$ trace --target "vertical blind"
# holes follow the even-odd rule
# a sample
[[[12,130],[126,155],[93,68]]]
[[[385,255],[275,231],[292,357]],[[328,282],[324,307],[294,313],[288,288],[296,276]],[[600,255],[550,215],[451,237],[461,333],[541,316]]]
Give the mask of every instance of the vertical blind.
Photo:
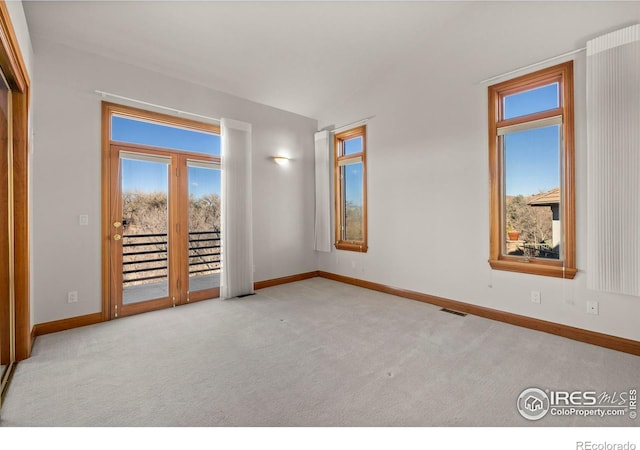
[[[330,197],[331,157],[331,133],[328,131],[320,131],[315,134],[315,239],[314,250],[325,252],[330,252],[331,248],[331,222],[330,213],[331,201]]]
[[[223,118],[221,124],[222,198],[221,228],[222,240],[221,298],[230,298],[254,293],[253,268],[252,196],[251,169],[251,125],[247,123]]]
[[[587,45],[587,122],[588,200],[587,223],[588,252],[587,286],[591,289],[630,295],[640,296],[640,25],[635,25],[591,40]]]

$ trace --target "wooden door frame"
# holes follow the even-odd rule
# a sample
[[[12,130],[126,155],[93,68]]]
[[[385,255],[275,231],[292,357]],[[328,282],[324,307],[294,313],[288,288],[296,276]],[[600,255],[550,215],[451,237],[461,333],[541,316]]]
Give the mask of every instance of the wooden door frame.
[[[135,152],[141,149],[145,149],[159,153],[168,152],[174,152],[170,150],[141,145],[133,145],[111,142],[111,118],[114,114],[131,118],[150,121],[171,126],[177,126],[198,131],[210,132],[220,134],[220,126],[191,120],[103,101],[102,106],[102,231],[101,235],[102,245],[102,308],[101,315],[103,321],[111,320],[113,313],[111,306],[111,301],[113,288],[110,275],[111,263],[110,243],[112,231],[111,226],[111,206],[114,193],[111,188],[112,170],[112,145]],[[180,152],[183,158],[202,159],[203,154],[184,152]],[[179,214],[184,208],[178,204],[179,208],[174,208],[174,214]],[[186,303],[184,299],[178,298],[175,303],[176,305]],[[200,300],[202,298],[196,297],[191,302]]]
[[[17,362],[30,357],[32,341],[30,325],[30,258],[29,175],[29,126],[30,80],[5,1],[0,0],[0,66],[9,84],[12,94],[13,162],[14,258],[15,357]],[[7,236],[0,236],[0,239],[6,240]]]

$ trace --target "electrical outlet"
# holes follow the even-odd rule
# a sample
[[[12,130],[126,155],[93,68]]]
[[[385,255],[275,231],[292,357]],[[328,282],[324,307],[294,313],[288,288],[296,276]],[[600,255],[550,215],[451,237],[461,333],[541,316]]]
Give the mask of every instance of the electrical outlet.
[[[68,303],[74,303],[78,302],[78,292],[76,291],[71,291],[69,292],[68,293]]]
[[[540,291],[531,291],[530,298],[531,296],[531,302],[539,304],[541,303],[541,295]]]
[[[589,314],[598,315],[599,313],[599,305],[597,301],[587,301],[587,313]]]
[[[83,215],[79,215],[78,220],[79,225],[82,226],[88,226],[89,222],[89,216],[85,214],[81,214]]]

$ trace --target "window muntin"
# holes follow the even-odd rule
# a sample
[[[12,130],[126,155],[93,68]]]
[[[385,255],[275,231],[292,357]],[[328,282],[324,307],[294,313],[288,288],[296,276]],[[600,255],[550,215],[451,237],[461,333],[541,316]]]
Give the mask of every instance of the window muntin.
[[[335,194],[336,212],[335,218],[336,226],[336,241],[335,245],[337,249],[367,252],[366,181],[366,127],[362,126],[335,135],[335,158],[336,190]]]
[[[207,154],[213,156],[220,156],[220,135],[191,129],[127,117],[114,114],[111,120],[111,141],[127,143]]]
[[[572,63],[570,62],[489,87],[489,152],[491,196],[491,208],[490,265],[495,269],[569,278],[573,278],[576,272],[575,263],[574,161],[573,138],[573,94]]]

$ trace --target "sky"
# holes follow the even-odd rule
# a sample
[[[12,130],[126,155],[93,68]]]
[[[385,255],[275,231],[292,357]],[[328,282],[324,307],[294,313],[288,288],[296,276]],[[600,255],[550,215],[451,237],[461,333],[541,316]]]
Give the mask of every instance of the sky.
[[[505,187],[506,195],[512,196],[519,195],[529,196],[550,190],[560,186],[560,126],[555,125],[507,134],[504,139],[504,153]],[[543,87],[506,97],[504,104],[505,119],[508,119],[559,107],[558,92],[558,84],[554,83]]]
[[[163,148],[183,150],[214,155],[220,155],[220,136],[218,135],[162,125],[115,116],[112,120],[112,140],[120,142],[148,145]],[[136,190],[143,192],[166,191],[168,187],[168,165],[159,161],[153,161],[129,159],[122,159],[122,187],[123,191]],[[211,192],[220,195],[221,186],[220,170],[197,167],[189,167],[188,173],[189,181],[189,193],[198,198]]]
[[[362,190],[363,186],[362,179],[362,163],[356,163],[356,164],[345,165],[345,178],[346,182],[345,191],[347,202],[358,206],[362,206],[363,200]]]
[[[362,166],[361,162],[356,164],[350,164],[345,166],[345,187],[346,201],[354,205],[362,206],[363,200]],[[362,137],[357,137],[357,138],[346,140],[344,143],[344,155],[349,155],[362,152]]]
[[[506,135],[504,141],[505,191],[507,196],[520,195],[528,196],[548,191],[560,185],[559,141],[560,129],[559,125],[552,126],[523,131]]]

